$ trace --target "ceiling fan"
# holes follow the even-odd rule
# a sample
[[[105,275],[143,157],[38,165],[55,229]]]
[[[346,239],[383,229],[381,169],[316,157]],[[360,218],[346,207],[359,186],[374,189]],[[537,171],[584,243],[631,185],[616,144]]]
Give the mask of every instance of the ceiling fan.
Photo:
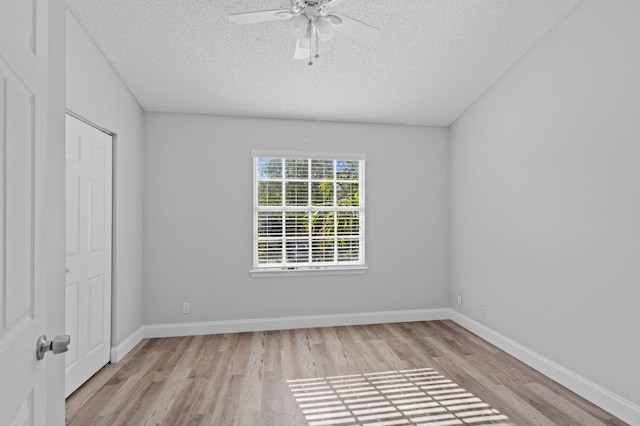
[[[291,8],[229,14],[230,21],[237,24],[248,24],[280,20],[289,20],[288,28],[292,35],[297,39],[294,59],[309,59],[308,65],[313,65],[312,57],[318,58],[318,38],[325,43],[338,31],[359,40],[370,43],[375,41],[381,31],[377,28],[341,14],[333,12],[333,8],[344,0],[291,0]]]

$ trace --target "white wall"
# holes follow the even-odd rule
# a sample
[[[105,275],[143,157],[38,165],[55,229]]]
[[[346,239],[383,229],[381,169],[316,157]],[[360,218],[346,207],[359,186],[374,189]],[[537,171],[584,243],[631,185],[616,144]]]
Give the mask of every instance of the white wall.
[[[218,117],[212,116],[148,113],[146,117],[145,198],[145,281],[144,320],[147,325],[203,321],[213,321],[441,308],[447,305],[447,196],[448,133],[446,129]],[[367,155],[366,196],[366,256],[370,270],[365,275],[262,278],[252,278],[249,273],[252,263],[252,149],[279,149],[324,151],[363,152]],[[191,301],[191,315],[182,315],[182,304]]]
[[[639,336],[640,314],[637,304],[640,297],[640,107],[640,3],[634,0],[603,1],[584,0],[563,23],[543,40],[455,123],[451,130],[452,150],[452,279],[449,302],[455,307],[455,293],[464,294],[464,304],[460,311],[635,404],[640,404],[640,340]],[[479,304],[486,304],[486,319],[479,316]]]
[[[68,109],[88,120],[117,134],[116,147],[114,154],[115,173],[114,192],[114,272],[113,277],[114,295],[112,307],[112,347],[119,344],[143,325],[142,307],[143,275],[142,260],[143,252],[143,156],[144,138],[143,111],[121,80],[71,13],[67,11],[67,79],[66,95]]]

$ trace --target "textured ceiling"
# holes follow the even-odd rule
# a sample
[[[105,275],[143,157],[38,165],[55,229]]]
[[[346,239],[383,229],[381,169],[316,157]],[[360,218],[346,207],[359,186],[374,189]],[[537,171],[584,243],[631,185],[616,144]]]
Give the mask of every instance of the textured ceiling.
[[[286,20],[239,26],[228,21],[228,14],[268,9],[288,8],[289,0],[67,0],[67,4],[146,111],[161,111],[319,120],[448,126],[550,30],[566,16],[580,0],[345,0],[334,10],[382,29],[382,35],[374,45],[368,45],[338,32],[329,42],[319,44],[320,56],[313,66],[293,59],[295,41],[287,30]]]

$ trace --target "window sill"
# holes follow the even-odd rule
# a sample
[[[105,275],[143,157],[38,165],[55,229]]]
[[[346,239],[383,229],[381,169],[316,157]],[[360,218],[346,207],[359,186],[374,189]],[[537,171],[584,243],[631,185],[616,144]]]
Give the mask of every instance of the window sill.
[[[253,278],[265,277],[296,276],[329,275],[346,275],[363,274],[367,272],[369,268],[365,265],[360,266],[342,266],[310,267],[304,267],[291,269],[281,268],[259,268],[251,269],[250,273]]]

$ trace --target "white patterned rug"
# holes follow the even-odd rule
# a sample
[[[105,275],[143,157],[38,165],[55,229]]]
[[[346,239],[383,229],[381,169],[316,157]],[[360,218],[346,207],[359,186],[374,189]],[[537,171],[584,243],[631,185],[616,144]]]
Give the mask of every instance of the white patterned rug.
[[[353,426],[392,426],[413,425],[417,426],[484,425],[510,425],[508,418],[473,394],[467,391],[431,368],[416,369],[310,379],[288,380],[287,383],[310,426],[326,426],[330,425]]]

